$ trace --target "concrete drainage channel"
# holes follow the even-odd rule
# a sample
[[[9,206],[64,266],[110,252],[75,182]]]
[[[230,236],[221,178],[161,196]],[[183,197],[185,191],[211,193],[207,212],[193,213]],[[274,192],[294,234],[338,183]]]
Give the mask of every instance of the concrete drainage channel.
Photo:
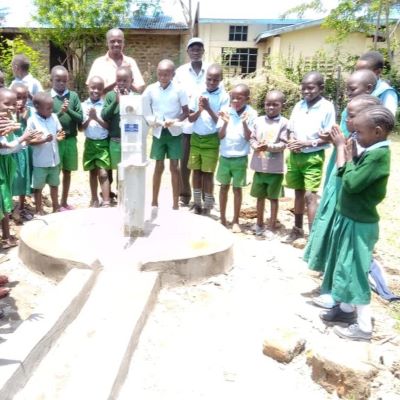
[[[153,307],[162,286],[191,282],[228,271],[231,267],[233,258],[232,252],[233,240],[229,232],[211,219],[193,215],[184,211],[163,212],[146,225],[147,235],[131,243],[122,240],[119,233],[117,209],[90,209],[50,215],[41,220],[27,224],[21,232],[20,257],[27,265],[60,281],[56,288],[44,298],[36,310],[16,331],[9,340],[1,345],[0,398],[6,400],[39,399],[116,399],[127,375],[131,358],[139,340],[140,334]]]

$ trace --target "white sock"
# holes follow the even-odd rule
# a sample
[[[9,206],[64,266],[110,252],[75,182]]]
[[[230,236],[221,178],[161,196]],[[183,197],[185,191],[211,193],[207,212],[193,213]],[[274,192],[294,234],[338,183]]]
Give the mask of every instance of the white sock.
[[[371,308],[369,304],[367,305],[358,305],[356,306],[357,312],[357,322],[359,326],[360,329],[365,332],[372,332],[372,321]]]
[[[194,187],[193,192],[193,194],[194,204],[197,205],[201,206],[202,204],[202,190],[200,189],[195,189]]]
[[[349,313],[354,311],[355,309],[353,305],[345,303],[340,303],[340,309],[344,312]]]

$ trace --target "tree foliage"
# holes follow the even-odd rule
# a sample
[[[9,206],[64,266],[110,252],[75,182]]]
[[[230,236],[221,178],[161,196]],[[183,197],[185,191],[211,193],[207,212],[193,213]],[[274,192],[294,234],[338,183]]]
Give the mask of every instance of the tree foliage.
[[[87,73],[85,63],[87,52],[100,43],[105,43],[105,34],[108,29],[126,24],[129,17],[131,0],[32,0],[37,12],[32,17],[42,28],[27,31],[34,40],[49,40],[66,53],[66,59],[61,61],[73,75],[77,89],[81,88]]]

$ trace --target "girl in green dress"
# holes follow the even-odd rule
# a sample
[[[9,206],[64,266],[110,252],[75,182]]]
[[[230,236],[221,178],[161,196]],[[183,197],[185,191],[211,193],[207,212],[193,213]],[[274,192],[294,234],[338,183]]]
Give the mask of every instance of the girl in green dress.
[[[360,156],[353,158],[354,139],[347,140],[337,126],[333,128],[330,135],[337,151],[336,163],[338,170],[337,175],[342,181],[338,196],[335,215],[330,235],[326,243],[326,267],[321,290],[331,293],[334,300],[342,304],[320,314],[323,321],[355,323],[346,328],[335,327],[334,332],[341,337],[356,340],[371,340],[372,328],[370,304],[371,294],[368,279],[368,274],[372,258],[372,252],[379,235],[377,206],[385,197],[387,183],[390,171],[390,152],[387,137],[394,126],[394,117],[388,109],[380,105],[366,107],[354,118],[353,123],[357,143],[365,149]]]

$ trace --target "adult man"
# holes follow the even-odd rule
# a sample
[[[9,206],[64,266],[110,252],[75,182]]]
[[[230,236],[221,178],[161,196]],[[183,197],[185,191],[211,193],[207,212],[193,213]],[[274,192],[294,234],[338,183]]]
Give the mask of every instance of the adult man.
[[[185,90],[188,96],[189,102],[191,97],[194,95],[205,86],[205,81],[208,64],[202,61],[204,53],[204,44],[202,39],[198,37],[193,37],[188,41],[187,48],[187,52],[191,62],[182,65],[176,70],[175,79]],[[188,205],[191,198],[190,171],[187,166],[188,162],[190,147],[190,139],[192,131],[192,124],[188,122],[183,129],[183,138],[182,142],[183,150],[183,156],[181,160],[181,193],[180,197],[181,205]]]
[[[129,67],[132,71],[133,77],[133,90],[142,94],[145,85],[142,75],[137,65],[136,60],[123,54],[124,46],[124,34],[120,29],[114,28],[107,32],[106,36],[108,51],[105,55],[97,58],[93,63],[86,82],[87,85],[93,76],[100,76],[105,81],[104,93],[114,89],[116,82],[116,69],[123,66]]]

